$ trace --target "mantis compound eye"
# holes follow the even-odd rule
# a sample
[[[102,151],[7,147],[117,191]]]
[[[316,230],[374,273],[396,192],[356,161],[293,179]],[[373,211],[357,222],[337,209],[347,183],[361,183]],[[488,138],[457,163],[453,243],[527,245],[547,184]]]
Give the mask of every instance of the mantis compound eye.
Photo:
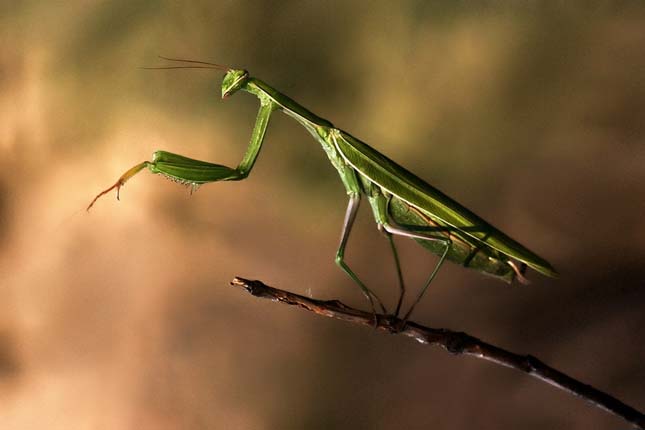
[[[240,70],[230,69],[225,75],[222,82],[222,98],[226,98],[228,97],[237,91],[245,84],[248,79],[249,75],[246,70]]]

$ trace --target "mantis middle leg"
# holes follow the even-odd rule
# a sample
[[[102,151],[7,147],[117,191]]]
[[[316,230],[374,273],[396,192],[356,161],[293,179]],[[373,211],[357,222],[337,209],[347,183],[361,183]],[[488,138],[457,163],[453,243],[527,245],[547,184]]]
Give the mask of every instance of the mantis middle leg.
[[[344,260],[344,254],[347,243],[360,203],[361,197],[359,193],[350,194],[350,195],[342,230],[340,243],[336,255],[335,262],[361,289],[363,293],[368,300],[372,308],[372,312],[376,315],[374,300],[375,300],[385,315],[387,312],[384,306],[376,294],[369,289],[351,269]]]

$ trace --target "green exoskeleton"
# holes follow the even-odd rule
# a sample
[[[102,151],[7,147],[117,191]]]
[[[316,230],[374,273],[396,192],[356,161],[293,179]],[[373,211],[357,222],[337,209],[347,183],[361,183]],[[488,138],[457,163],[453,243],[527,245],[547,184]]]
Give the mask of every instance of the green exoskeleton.
[[[118,192],[125,182],[144,168],[178,182],[194,186],[219,181],[236,181],[245,179],[251,172],[261,148],[271,115],[275,111],[281,111],[302,125],[322,147],[339,175],[349,199],[335,261],[360,288],[368,300],[374,313],[376,303],[383,313],[387,313],[381,301],[360,279],[344,261],[345,250],[362,196],[367,198],[378,228],[389,240],[397,272],[400,293],[394,316],[399,315],[405,290],[400,264],[393,236],[409,237],[440,258],[403,319],[407,320],[446,259],[509,283],[516,279],[523,283],[527,282],[523,275],[527,266],[547,276],[557,276],[555,269],[545,260],[488,223],[474,213],[349,133],[334,127],[332,123],[318,116],[264,82],[250,76],[247,71],[198,61],[167,59],[193,64],[159,68],[212,68],[225,70],[221,92],[222,98],[227,98],[240,90],[256,95],[261,103],[249,145],[239,165],[235,169],[163,151],[154,152],[152,161],[144,161],[125,172],[114,185],[99,194],[88,206],[88,211],[99,197],[114,189]]]

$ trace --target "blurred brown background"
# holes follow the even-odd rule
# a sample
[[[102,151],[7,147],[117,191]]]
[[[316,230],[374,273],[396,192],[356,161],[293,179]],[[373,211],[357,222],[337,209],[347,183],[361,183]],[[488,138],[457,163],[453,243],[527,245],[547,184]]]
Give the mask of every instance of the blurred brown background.
[[[158,148],[235,167],[245,150],[259,103],[244,93],[224,102],[219,99],[220,72],[140,70],[140,66],[160,65],[157,54],[214,61],[242,67],[401,163],[551,261],[563,274],[556,281],[531,273],[531,287],[512,287],[452,265],[443,270],[413,318],[421,323],[464,331],[515,351],[534,354],[548,363],[641,409],[645,408],[645,222],[645,8],[626,2],[525,2],[524,6],[417,1],[391,2],[227,1],[211,2],[23,2],[0,5],[0,429],[326,429],[330,428],[543,429],[627,429],[627,424],[575,398],[517,372],[471,358],[452,357],[444,351],[256,299],[227,286],[234,275],[260,279],[280,288],[366,307],[360,292],[333,263],[346,203],[343,187],[318,144],[290,119],[276,113],[256,167],[246,182],[207,185],[191,196],[186,189],[145,172],[126,185],[118,203],[112,193],[86,214],[88,200]],[[365,204],[348,249],[348,261],[390,304],[395,302],[394,273],[386,241],[377,233]],[[410,290],[425,278],[435,259],[415,244],[400,241]]]

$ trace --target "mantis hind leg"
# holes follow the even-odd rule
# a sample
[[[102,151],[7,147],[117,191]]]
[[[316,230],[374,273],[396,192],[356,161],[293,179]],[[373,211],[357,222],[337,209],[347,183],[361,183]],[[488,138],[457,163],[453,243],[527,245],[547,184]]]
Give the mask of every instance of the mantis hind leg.
[[[415,300],[403,318],[403,325],[407,322],[417,304],[419,303],[444,262],[450,249],[452,242],[449,237],[424,234],[414,232],[387,224],[383,224],[383,229],[388,233],[394,235],[398,235],[415,239],[427,240],[441,242],[444,246],[444,250],[439,259],[435,267],[421,289]]]
[[[375,317],[376,318],[375,300],[381,310],[385,315],[387,312],[379,297],[365,285],[351,269],[344,260],[344,254],[347,243],[356,215],[360,202],[360,194],[351,194],[349,200],[343,225],[340,243],[336,254],[335,263],[358,285],[370,304]]]
[[[394,240],[393,236],[389,232],[385,231],[384,232],[387,236],[392,252],[395,264],[399,286],[400,292],[395,311],[394,316],[398,317],[402,304],[405,294],[405,288],[400,261]]]

